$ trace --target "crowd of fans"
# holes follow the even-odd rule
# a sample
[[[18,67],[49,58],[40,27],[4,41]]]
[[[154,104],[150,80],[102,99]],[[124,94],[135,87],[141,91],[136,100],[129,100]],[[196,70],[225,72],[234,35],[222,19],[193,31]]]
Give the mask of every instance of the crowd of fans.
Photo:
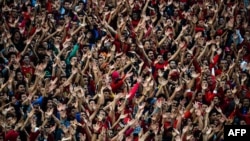
[[[250,27],[250,0],[87,0],[0,0],[1,13],[0,26],[0,140],[11,141],[131,141],[223,141],[224,125],[243,125],[250,124]]]

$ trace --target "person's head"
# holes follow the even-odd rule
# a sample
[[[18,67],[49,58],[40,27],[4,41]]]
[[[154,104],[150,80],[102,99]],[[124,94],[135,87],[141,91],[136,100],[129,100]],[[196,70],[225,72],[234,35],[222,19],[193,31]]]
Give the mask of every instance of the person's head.
[[[139,14],[137,12],[133,12],[132,14],[132,18],[133,20],[137,20],[139,18]]]
[[[195,67],[192,63],[189,69],[190,74],[191,73],[195,71]]]
[[[104,63],[105,63],[105,61],[104,57],[100,57],[102,56],[98,57],[98,64],[101,65]]]
[[[161,30],[157,30],[157,38],[159,38],[159,40],[162,36],[162,31]]]
[[[223,17],[219,17],[219,23],[218,21],[219,25],[223,25],[225,23],[225,19]]]
[[[69,10],[71,5],[70,1],[66,0],[65,0],[63,4],[63,7],[67,10]]]
[[[61,60],[60,63],[60,67],[61,65],[62,69],[66,69],[67,66],[65,60]]]
[[[242,106],[245,107],[250,107],[250,100],[248,98],[244,98],[242,102]]]
[[[40,55],[45,55],[46,53],[46,49],[42,46],[38,46],[37,50],[37,54]]]
[[[42,46],[47,49],[48,48],[48,44],[45,40],[43,43],[42,41]]]
[[[172,107],[176,108],[178,105],[178,101],[174,99],[172,102],[171,107],[174,108]]]
[[[17,81],[21,82],[22,80],[23,82],[23,77],[24,79],[22,72],[20,71],[16,71],[16,76],[15,76]]]
[[[202,46],[205,44],[205,37],[202,36],[198,38],[198,44]]]
[[[97,115],[98,120],[100,121],[104,121],[106,119],[107,115],[104,109],[100,109]]]
[[[6,52],[11,53],[15,53],[16,51],[15,52],[15,47],[12,45],[10,45],[7,50],[9,50]]]
[[[39,81],[37,85],[38,90],[39,89],[43,88],[45,84],[44,81]]]
[[[39,97],[38,95],[34,95],[32,98],[32,100],[33,102],[37,100]],[[33,106],[36,107],[39,105],[37,104],[35,105]]]
[[[110,100],[112,98],[111,95],[111,90],[107,88],[106,87],[103,91],[103,93],[105,100]]]
[[[25,93],[26,92],[25,85],[24,83],[19,83],[16,85],[17,91],[18,92]]]
[[[88,117],[86,113],[87,112],[81,112],[80,115],[81,120],[88,119]]]
[[[220,100],[218,96],[214,96],[213,100],[214,104],[215,105],[219,105],[220,104]]]
[[[13,35],[14,42],[17,42],[21,40],[21,33],[19,31],[15,31]]]
[[[187,62],[191,61],[192,57],[192,54],[188,53],[186,55],[186,60]]]
[[[144,45],[143,43],[145,50],[149,49],[151,45],[149,40],[144,41]]]
[[[26,65],[29,65],[30,61],[30,58],[28,54],[26,54],[25,56],[24,54],[23,61]]]
[[[73,66],[77,65],[77,57],[72,57],[70,60],[71,65]]]
[[[208,105],[204,104],[203,105],[202,103],[201,108],[204,113],[208,107]]]
[[[154,60],[154,54],[153,50],[148,50],[147,56],[148,54],[149,59]]]
[[[89,50],[89,45],[85,45],[87,44],[83,45],[83,47],[81,51],[84,53],[87,53]]]
[[[226,89],[225,92],[225,96],[228,98],[234,98],[234,96],[231,90],[232,89]]]
[[[202,27],[203,27],[205,23],[204,19],[200,19],[198,22],[198,25]]]
[[[11,52],[8,54],[9,58],[10,63],[11,62],[15,61],[17,56],[15,52]]]
[[[73,118],[77,113],[78,112],[77,107],[76,109],[73,105],[72,108],[70,110],[70,114]],[[71,101],[74,103],[76,103],[76,100]]]
[[[240,74],[241,79],[242,78],[246,78],[247,80],[246,81],[250,80],[249,79],[247,73],[248,72],[242,71]]]
[[[198,93],[197,93],[196,97],[196,101],[201,102],[202,102],[203,98],[203,96],[201,92],[200,92]]]
[[[204,74],[206,75],[210,75],[211,73],[211,72],[208,65],[204,65],[203,70],[204,68]]]
[[[160,54],[158,54],[157,57],[158,63],[162,64],[163,62],[164,64],[164,60],[162,55]]]
[[[60,77],[60,79],[59,83],[62,84],[65,82],[66,82],[67,78],[64,74],[63,76]]]
[[[44,55],[44,57],[42,61],[45,63],[48,63],[50,61],[50,57],[48,55]]]
[[[225,58],[225,59],[227,62],[227,64],[230,64],[232,61],[232,55],[231,54],[227,54]]]
[[[47,103],[46,107],[49,109],[53,108],[53,101],[50,97],[47,101]]]
[[[212,75],[208,75],[207,77],[207,81],[209,85],[213,85],[214,81]]]
[[[73,30],[74,29],[78,26],[76,25],[78,25],[77,20],[72,20],[70,23],[70,24]],[[76,36],[75,34],[74,39]]]
[[[247,125],[247,124],[245,120],[240,120],[240,125]]]
[[[12,106],[9,107],[10,109],[11,110],[7,113],[6,118],[6,123],[9,127],[10,126],[14,125],[16,120],[15,115],[15,108]]]
[[[221,42],[221,38],[222,39],[220,35],[216,35],[215,37],[215,41],[219,43]],[[216,45],[215,44],[215,46],[216,46]]]
[[[250,31],[248,30],[247,30],[244,35],[244,39],[249,42],[250,42]]]
[[[92,107],[96,106],[96,101],[94,99],[90,99],[89,102],[90,107]]]
[[[241,24],[242,20],[242,18],[241,14],[237,14],[236,17],[236,22],[237,24]]]
[[[134,43],[132,43],[130,47],[130,51],[135,51],[136,49],[136,44]]]
[[[169,63],[169,67],[172,69],[176,69],[177,67],[176,61],[172,60],[170,60]]]
[[[79,1],[78,4],[79,7],[83,8],[84,6],[84,2],[83,1]]]
[[[223,88],[227,87],[226,86],[226,82],[225,79],[221,79],[220,83],[219,81],[219,86]]]
[[[88,31],[86,35],[87,40],[88,39],[90,39],[94,36],[93,35],[91,31]]]
[[[215,111],[211,111],[210,114],[210,121],[215,121],[217,118],[217,112]]]
[[[159,47],[166,50],[169,50],[171,43],[169,40],[165,40],[161,46]]]
[[[223,71],[227,70],[228,68],[228,64],[227,60],[222,59],[221,61],[220,59],[220,66]]]
[[[57,43],[61,43],[62,42],[62,38],[60,34],[56,34],[54,38],[54,42]],[[43,46],[45,45],[47,44],[43,44]]]
[[[165,119],[164,120],[168,122],[171,122],[172,121],[171,114],[170,112],[166,112],[165,114],[164,112],[164,117]]]
[[[82,84],[84,85],[88,85],[89,81],[89,79],[87,75],[83,75],[82,78]]]

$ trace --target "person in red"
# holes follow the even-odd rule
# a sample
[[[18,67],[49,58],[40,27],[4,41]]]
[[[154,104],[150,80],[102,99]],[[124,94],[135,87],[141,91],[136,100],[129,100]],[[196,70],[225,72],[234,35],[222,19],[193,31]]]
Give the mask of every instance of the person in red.
[[[158,60],[154,62],[154,75],[153,73],[154,78],[156,78],[158,74],[158,70],[160,70],[164,69],[164,65],[165,67],[168,63],[168,61],[164,61],[163,58],[164,57],[160,54],[158,54],[157,59]]]
[[[29,79],[31,79],[31,76],[33,76],[35,68],[34,70],[34,68],[31,64],[31,63],[30,59],[28,55],[25,55],[23,58],[23,64],[21,65],[21,69],[23,76]]]
[[[4,141],[18,141],[19,133],[17,131],[13,130],[9,130],[5,135],[5,137]]]
[[[113,93],[118,93],[124,84],[124,80],[132,75],[133,74],[128,74],[124,75],[121,79],[120,76],[120,75],[118,71],[114,71],[111,76],[112,80],[111,84],[110,85]]]

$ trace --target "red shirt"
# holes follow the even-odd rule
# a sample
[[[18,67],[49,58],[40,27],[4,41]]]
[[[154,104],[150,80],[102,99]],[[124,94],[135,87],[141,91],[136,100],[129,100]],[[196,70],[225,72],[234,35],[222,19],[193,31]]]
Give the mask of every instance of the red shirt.
[[[35,69],[29,65],[29,66],[22,65],[21,67],[22,75],[23,73],[24,77],[29,78],[31,78],[34,73]]]
[[[112,89],[113,94],[114,93],[117,93],[120,87],[121,88],[122,87],[124,83],[123,80],[125,76],[120,80],[116,81],[117,80],[112,80],[111,84],[110,85]]]
[[[114,43],[116,48],[116,52],[119,53],[123,50],[121,50],[122,45],[122,41],[121,43],[120,38],[118,35],[118,34],[115,35],[115,39]]]
[[[165,63],[156,63],[154,66],[155,70],[154,71],[154,75],[153,73],[154,78],[156,78],[158,74],[158,70],[160,69],[164,69],[164,65],[165,67],[168,63],[168,61],[163,62]]]

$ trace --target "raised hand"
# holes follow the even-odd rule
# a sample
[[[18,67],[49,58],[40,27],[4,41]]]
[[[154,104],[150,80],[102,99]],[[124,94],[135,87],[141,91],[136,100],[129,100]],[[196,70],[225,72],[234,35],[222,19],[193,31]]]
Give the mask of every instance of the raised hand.
[[[94,132],[99,132],[99,131],[102,127],[101,128],[101,124],[97,124],[99,123],[95,124],[94,123],[93,128]]]
[[[119,119],[123,119],[127,117],[129,115],[127,114],[121,114],[119,117]]]
[[[183,86],[181,85],[180,85],[175,88],[175,92],[177,92],[181,91]]]
[[[235,97],[234,100],[235,104],[238,105],[240,101],[239,98]]]
[[[205,90],[208,88],[208,84],[207,83],[203,83],[202,85],[202,89]]]
[[[212,109],[212,107],[210,106],[205,109],[206,113],[210,113]]]
[[[160,84],[160,85],[164,86],[169,82],[163,78],[158,78],[158,80]]]
[[[185,126],[182,130],[182,134],[186,133],[189,129],[189,126]]]
[[[54,109],[52,108],[50,109],[48,109],[45,113],[45,117],[48,118],[52,116]]]
[[[198,74],[194,72],[191,74],[192,78],[197,78],[201,75],[199,74]]]

